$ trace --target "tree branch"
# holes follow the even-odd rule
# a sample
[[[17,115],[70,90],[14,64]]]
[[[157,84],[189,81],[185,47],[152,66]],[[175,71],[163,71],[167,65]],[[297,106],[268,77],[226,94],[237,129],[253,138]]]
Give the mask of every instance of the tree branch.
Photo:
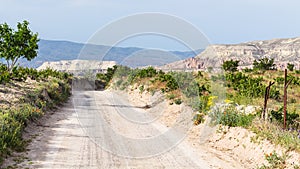
[[[10,65],[8,60],[6,60],[7,64],[7,68],[9,71],[9,67]]]
[[[13,62],[11,66],[12,66],[12,69],[14,67],[19,58],[20,57],[16,57]]]

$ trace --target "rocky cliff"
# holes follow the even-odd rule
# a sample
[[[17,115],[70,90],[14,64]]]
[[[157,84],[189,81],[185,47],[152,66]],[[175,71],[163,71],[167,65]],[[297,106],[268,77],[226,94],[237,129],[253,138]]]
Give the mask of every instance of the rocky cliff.
[[[211,45],[206,48],[205,51],[200,54],[194,58],[190,58],[185,60],[176,62],[166,65],[160,68],[167,69],[205,69],[209,67],[220,68],[223,62],[223,61],[232,59],[240,61],[240,68],[250,67],[255,59],[264,58],[262,57],[274,58],[276,64],[278,69],[283,69],[287,67],[287,63],[293,63],[296,69],[300,69],[300,37],[296,38],[282,39],[277,39],[261,41],[256,41],[237,44],[229,45]]]
[[[36,69],[40,70],[42,69],[51,68],[59,71],[63,71],[75,74],[76,75],[81,74],[87,72],[104,72],[110,67],[112,67],[117,64],[116,63],[115,61],[102,61],[82,60],[65,60],[67,61],[61,60],[63,61],[51,62],[45,62],[38,68]]]

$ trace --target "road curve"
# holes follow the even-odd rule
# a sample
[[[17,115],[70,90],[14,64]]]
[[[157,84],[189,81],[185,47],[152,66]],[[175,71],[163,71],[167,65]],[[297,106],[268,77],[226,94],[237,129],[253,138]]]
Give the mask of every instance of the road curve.
[[[147,168],[151,169],[156,168],[178,168],[182,169],[187,168],[207,169],[208,168],[234,168],[221,160],[216,158],[206,152],[197,151],[191,147],[187,141],[181,141],[182,133],[174,131],[168,133],[169,129],[165,126],[154,120],[142,108],[131,106],[127,99],[110,91],[76,91],[73,95],[69,102],[62,108],[45,120],[38,132],[39,134],[28,146],[29,151],[28,156],[32,161],[21,164],[23,168],[54,169],[82,168],[93,169],[123,168],[128,169]]]

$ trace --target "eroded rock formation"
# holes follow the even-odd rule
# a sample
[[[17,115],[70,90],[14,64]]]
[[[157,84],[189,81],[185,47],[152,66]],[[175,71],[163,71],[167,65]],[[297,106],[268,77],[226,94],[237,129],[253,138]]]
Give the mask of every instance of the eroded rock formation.
[[[282,69],[286,68],[288,63],[291,63],[295,65],[295,69],[300,69],[300,37],[298,38],[281,39],[277,39],[262,41],[256,41],[230,45],[211,45],[207,47],[204,51],[194,58],[190,58],[183,61],[180,61],[169,64],[162,67],[164,69],[205,69],[211,67],[216,68],[220,68],[223,62],[231,59],[240,61],[240,68],[251,67],[254,60],[265,57],[274,58],[276,64],[278,69]]]

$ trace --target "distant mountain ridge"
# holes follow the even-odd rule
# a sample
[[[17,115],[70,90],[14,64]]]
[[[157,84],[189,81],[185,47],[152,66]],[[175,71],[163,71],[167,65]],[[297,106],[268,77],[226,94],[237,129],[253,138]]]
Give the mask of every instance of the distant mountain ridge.
[[[129,66],[136,67],[150,65],[161,65],[184,59],[195,56],[203,50],[199,50],[195,52],[191,51],[182,52],[180,51],[168,51],[164,52],[160,51],[156,50],[139,48],[133,47],[112,47],[102,45],[98,45],[78,43],[67,41],[60,41],[46,40],[40,39],[39,46],[38,55],[36,58],[29,62],[23,59],[19,63],[23,66],[33,67],[36,68],[40,66],[45,62],[52,62],[54,61],[83,59],[90,60],[97,60],[101,61],[100,57],[109,49],[110,49],[103,59],[103,61],[114,61],[119,64],[123,64]],[[79,58],[78,57],[81,51],[84,47],[88,47],[88,52],[85,53],[86,56]],[[156,54],[160,52],[159,55]],[[138,51],[138,55],[136,54]]]
[[[195,57],[186,59],[181,61],[177,61],[160,67],[162,69],[195,69],[202,70],[206,69],[210,67],[215,68],[221,68],[222,63],[226,60],[230,60],[231,59],[240,61],[240,68],[251,67],[254,60],[265,57],[274,58],[275,63],[278,69],[282,69],[286,68],[288,63],[294,64],[296,69],[300,69],[300,37],[295,38],[277,39],[268,40],[255,41],[229,45],[224,44],[216,45],[211,45],[207,47],[204,51]]]

